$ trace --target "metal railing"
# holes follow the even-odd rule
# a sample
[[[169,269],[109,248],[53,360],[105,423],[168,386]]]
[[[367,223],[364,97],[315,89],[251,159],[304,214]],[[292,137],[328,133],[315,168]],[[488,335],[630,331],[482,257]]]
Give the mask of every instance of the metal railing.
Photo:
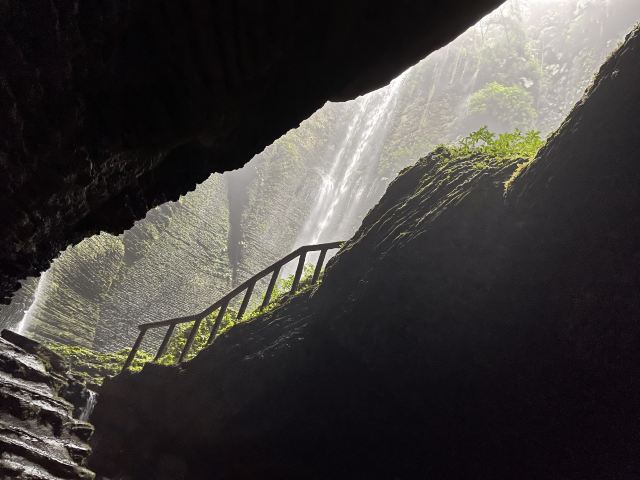
[[[312,284],[318,282],[328,250],[341,248],[343,241],[303,246],[267,267],[235,288],[213,304],[201,312],[196,314],[167,320],[147,323],[138,326],[140,332],[123,366],[123,371],[128,369],[134,360],[147,331],[153,329],[168,327],[154,359],[155,362],[165,354],[176,326],[183,323],[194,322],[193,326],[178,360],[178,364],[185,360],[193,344],[202,321],[212,313],[219,310],[208,338],[206,345],[211,344],[215,338],[226,312],[230,302],[241,293],[245,292],[240,308],[237,313],[236,317],[238,321],[244,316],[253,292],[256,283],[271,273],[271,277],[260,308],[264,308],[269,304],[282,267],[298,256],[299,259],[290,292],[294,293],[298,290],[302,277],[307,253],[316,251],[320,252],[311,280]]]

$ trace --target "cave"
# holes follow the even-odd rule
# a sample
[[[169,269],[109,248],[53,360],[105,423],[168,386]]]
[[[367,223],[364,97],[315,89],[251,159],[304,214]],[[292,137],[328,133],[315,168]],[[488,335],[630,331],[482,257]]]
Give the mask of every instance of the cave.
[[[280,0],[40,2],[10,0],[1,5],[0,54],[0,163],[5,181],[0,268],[0,478],[24,480],[140,480],[377,478],[382,479],[631,479],[640,477],[640,389],[635,378],[640,360],[640,124],[640,5],[634,0],[487,0],[300,3]]]

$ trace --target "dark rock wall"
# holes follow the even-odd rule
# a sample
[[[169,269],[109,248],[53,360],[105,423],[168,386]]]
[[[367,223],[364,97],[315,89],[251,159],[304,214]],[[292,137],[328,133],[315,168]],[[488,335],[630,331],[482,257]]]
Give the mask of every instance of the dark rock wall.
[[[633,479],[640,474],[638,427],[640,391],[634,379],[639,361],[640,212],[638,156],[640,137],[636,120],[640,112],[640,30],[636,30],[602,68],[589,91],[537,157],[504,192],[514,167],[474,169],[474,159],[452,163],[440,149],[399,175],[356,235],[331,262],[321,287],[266,316],[234,328],[181,369],[151,366],[138,375],[122,375],[107,383],[94,417],[97,433],[93,466],[109,476],[125,472],[135,478],[328,478]]]
[[[17,280],[39,273],[58,252],[88,235],[103,230],[118,233],[159,203],[175,199],[212,173],[238,167],[330,99],[346,99],[382,85],[434,49],[441,46],[497,4],[499,0],[416,1],[404,0],[391,4],[359,0],[318,2],[193,0],[81,2],[58,0],[52,2],[11,0],[0,5],[0,126],[0,175],[4,183],[0,197],[3,207],[0,291],[3,299],[18,288]]]

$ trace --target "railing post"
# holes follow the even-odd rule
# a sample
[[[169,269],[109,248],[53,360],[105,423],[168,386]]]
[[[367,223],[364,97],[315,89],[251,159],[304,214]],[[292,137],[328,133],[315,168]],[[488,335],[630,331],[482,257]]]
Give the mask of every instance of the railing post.
[[[218,330],[224,317],[229,303],[229,298],[220,306],[219,312],[217,316],[212,329],[208,340],[207,345],[211,344],[215,338]]]
[[[159,360],[164,354],[165,353],[171,337],[175,328],[176,324],[171,324],[168,328],[168,329],[159,348],[154,360],[155,361]]]
[[[248,286],[243,300],[239,311],[237,315],[237,319],[239,322],[242,318],[246,310],[251,296],[256,282],[254,281]]]
[[[201,319],[196,320],[193,326],[186,343],[181,354],[179,358],[178,363],[182,363],[191,347],[194,341],[196,335],[198,331],[203,318],[199,318]]]
[[[139,334],[124,364],[122,371],[127,370],[132,363],[141,344],[147,329],[141,329]]]
[[[313,276],[311,282],[312,284],[317,282],[320,276],[323,264],[326,257],[327,251],[327,249],[322,249],[319,256]]]
[[[271,278],[260,308],[266,307],[270,303],[282,266],[297,258],[299,259],[290,292],[295,293],[299,288],[302,280],[307,252],[314,251],[320,252],[311,280],[312,284],[318,282],[328,251],[337,248],[341,248],[344,242],[333,242],[313,245],[302,246],[261,271],[235,288],[225,296],[199,314],[166,320],[147,323],[139,326],[140,332],[121,370],[127,370],[134,361],[147,330],[153,328],[168,327],[154,360],[158,360],[165,354],[171,340],[176,325],[194,321],[194,324],[189,334],[185,345],[180,355],[179,362],[184,360],[192,347],[199,329],[204,318],[215,311],[217,306],[219,312],[207,341],[207,345],[214,341],[231,300],[244,291],[245,295],[236,319],[241,320],[247,308],[257,281],[271,274]]]
[[[296,271],[291,289],[291,293],[294,293],[298,289],[303,271],[306,255],[306,251],[303,251],[300,256],[300,257]]]
[[[274,270],[271,278],[260,309],[264,309],[269,303],[274,289],[279,276],[280,271],[281,269],[281,265],[277,265]]]

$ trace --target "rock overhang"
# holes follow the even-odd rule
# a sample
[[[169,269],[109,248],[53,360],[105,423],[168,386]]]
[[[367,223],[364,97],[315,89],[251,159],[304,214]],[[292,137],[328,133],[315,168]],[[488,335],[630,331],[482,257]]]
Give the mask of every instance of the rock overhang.
[[[454,37],[502,1],[488,0],[365,2],[336,0],[318,3],[190,0],[164,2],[112,0],[98,3],[56,0],[45,7],[34,3],[11,1],[2,6],[0,110],[0,168],[5,184],[1,194],[5,212],[2,230],[3,246],[0,256],[0,289],[5,302],[18,285],[18,280],[46,269],[50,260],[69,245],[102,230],[119,234],[154,206],[188,192],[212,173],[237,168],[328,100],[346,100],[386,84],[399,73]]]

